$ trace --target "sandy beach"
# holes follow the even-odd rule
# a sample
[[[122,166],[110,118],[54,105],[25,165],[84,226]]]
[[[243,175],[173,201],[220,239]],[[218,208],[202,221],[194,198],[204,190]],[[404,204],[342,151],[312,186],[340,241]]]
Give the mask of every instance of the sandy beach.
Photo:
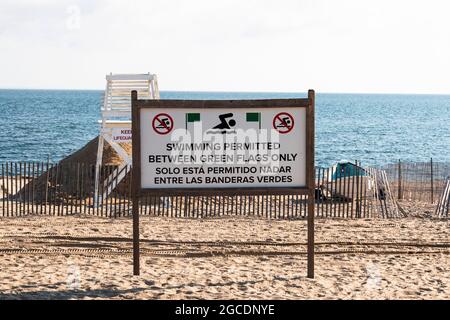
[[[306,279],[306,221],[270,220],[240,217],[228,217],[212,219],[183,219],[152,217],[141,217],[141,277],[132,277],[131,234],[131,218],[111,219],[79,216],[71,217],[28,217],[0,219],[0,299],[96,299],[100,298],[123,299],[367,299],[450,299],[450,221],[430,218],[425,207],[403,204],[403,208],[410,213],[410,217],[401,219],[316,219],[316,279]]]

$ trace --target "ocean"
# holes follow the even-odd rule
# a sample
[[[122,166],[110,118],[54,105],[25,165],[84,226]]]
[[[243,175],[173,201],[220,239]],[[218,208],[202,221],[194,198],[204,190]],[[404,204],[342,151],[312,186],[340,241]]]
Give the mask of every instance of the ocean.
[[[316,165],[326,167],[340,160],[359,160],[364,165],[382,165],[398,161],[428,161],[431,157],[436,161],[450,161],[450,95],[364,94],[336,94],[316,93]],[[81,147],[98,134],[102,91],[60,90],[0,90],[0,125],[1,129],[0,150],[0,162],[13,161],[58,161]],[[162,99],[242,99],[299,98],[306,97],[306,93],[255,93],[233,92],[186,92],[164,91],[160,93]]]

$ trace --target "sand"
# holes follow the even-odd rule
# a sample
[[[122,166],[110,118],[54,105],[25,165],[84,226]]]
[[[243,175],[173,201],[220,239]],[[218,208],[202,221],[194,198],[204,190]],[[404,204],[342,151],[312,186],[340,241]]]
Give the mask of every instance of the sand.
[[[78,216],[74,217],[38,217],[0,218],[0,299],[259,299],[450,299],[450,221],[430,218],[426,212],[401,219],[390,220],[372,219],[347,220],[331,219],[316,219],[316,279],[306,279],[306,221],[270,221],[263,219],[236,217],[209,219],[182,219],[151,217],[141,217],[142,259],[141,277],[132,277],[131,234],[131,218],[111,219]],[[422,207],[403,204],[405,210],[427,211]]]

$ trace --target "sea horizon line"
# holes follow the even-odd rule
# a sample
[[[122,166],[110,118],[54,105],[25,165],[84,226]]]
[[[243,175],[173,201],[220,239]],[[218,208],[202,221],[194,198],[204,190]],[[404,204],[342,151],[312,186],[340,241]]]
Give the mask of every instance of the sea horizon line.
[[[160,90],[160,92],[165,92],[172,93],[170,92],[193,93],[228,93],[251,94],[307,94],[307,91],[241,91],[229,90],[231,91],[219,90]],[[402,92],[345,92],[321,91],[315,90],[316,94],[320,95],[322,94],[363,95],[405,95],[438,96],[450,96],[450,93],[424,93]],[[90,89],[74,88],[21,88],[13,87],[11,88],[0,88],[0,91],[68,91],[104,91],[104,89],[96,89],[88,88]]]

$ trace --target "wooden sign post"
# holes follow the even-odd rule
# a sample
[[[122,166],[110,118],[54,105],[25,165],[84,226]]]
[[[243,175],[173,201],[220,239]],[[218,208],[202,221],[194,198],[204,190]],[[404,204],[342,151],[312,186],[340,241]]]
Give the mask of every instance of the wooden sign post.
[[[133,254],[134,275],[139,275],[139,203],[141,195],[148,194],[155,196],[175,196],[184,195],[213,196],[218,194],[231,196],[242,195],[307,195],[307,255],[308,259],[307,274],[309,278],[314,278],[314,199],[315,195],[314,144],[314,91],[309,89],[308,98],[300,99],[240,100],[138,100],[136,91],[132,91],[132,152]]]

